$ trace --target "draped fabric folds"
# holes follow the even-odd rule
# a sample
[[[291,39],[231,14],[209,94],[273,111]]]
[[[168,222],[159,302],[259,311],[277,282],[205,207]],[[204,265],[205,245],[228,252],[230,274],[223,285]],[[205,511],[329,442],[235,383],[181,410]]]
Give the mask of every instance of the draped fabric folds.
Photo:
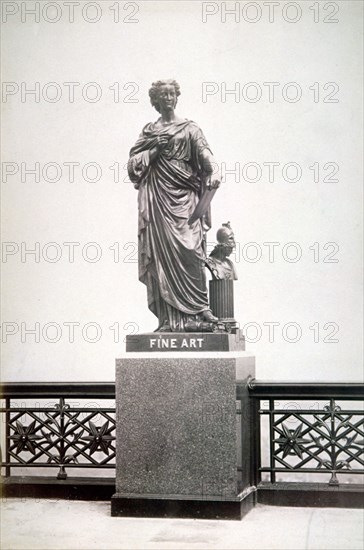
[[[210,149],[202,132],[196,123],[188,120],[182,120],[161,128],[152,123],[146,125],[135,145],[131,150],[128,168],[130,179],[138,190],[138,210],[139,280],[147,286],[148,307],[159,319],[158,329],[167,324],[173,331],[183,330],[186,321],[198,318],[202,311],[208,309],[208,299],[206,287],[205,267],[204,230],[209,228],[209,216],[195,222],[190,227],[187,223],[197,204],[204,185],[203,154],[206,148],[211,155]],[[156,144],[157,136],[165,136],[169,138],[168,145],[152,163],[150,157],[150,151]]]

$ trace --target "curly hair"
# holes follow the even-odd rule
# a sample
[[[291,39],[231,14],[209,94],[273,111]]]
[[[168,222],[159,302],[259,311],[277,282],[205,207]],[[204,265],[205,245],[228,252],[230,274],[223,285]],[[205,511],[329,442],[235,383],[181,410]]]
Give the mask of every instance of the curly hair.
[[[176,98],[181,94],[179,85],[176,80],[170,79],[165,80],[159,80],[152,83],[152,87],[149,90],[149,94],[151,103],[154,108],[160,113],[159,102],[159,93],[161,86],[166,85],[171,85],[175,87]],[[177,98],[175,102],[177,103]]]

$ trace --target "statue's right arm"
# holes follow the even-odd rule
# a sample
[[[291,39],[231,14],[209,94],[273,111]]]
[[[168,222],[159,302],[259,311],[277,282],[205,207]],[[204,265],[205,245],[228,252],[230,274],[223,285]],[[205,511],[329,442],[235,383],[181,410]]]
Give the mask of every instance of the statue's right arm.
[[[150,165],[150,151],[147,150],[130,156],[127,167],[129,176],[136,189],[138,189],[147,173],[148,169]]]
[[[157,137],[155,146],[150,149],[145,150],[135,154],[131,154],[127,166],[130,179],[133,183],[135,188],[138,189],[143,181],[151,164],[156,160],[159,155],[168,144],[169,139],[166,135]]]
[[[153,162],[159,155],[168,144],[169,140],[170,139],[166,136],[158,136],[156,145],[149,151],[150,157],[150,161]]]

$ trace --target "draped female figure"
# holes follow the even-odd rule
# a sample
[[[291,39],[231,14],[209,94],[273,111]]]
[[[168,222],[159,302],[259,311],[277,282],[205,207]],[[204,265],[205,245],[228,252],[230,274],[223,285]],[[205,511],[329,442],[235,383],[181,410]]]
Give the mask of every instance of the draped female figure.
[[[178,118],[174,113],[180,86],[173,80],[154,82],[150,91],[151,102],[162,115],[157,121],[146,125],[130,153],[128,168],[130,179],[138,190],[138,247],[139,279],[147,286],[148,307],[159,319],[157,331],[183,331],[186,323],[192,320],[217,321],[209,309],[206,285],[204,233],[210,228],[209,212],[189,226],[188,221],[193,212],[206,185],[217,187],[220,181],[212,175],[214,162],[210,148],[199,126],[191,120]]]

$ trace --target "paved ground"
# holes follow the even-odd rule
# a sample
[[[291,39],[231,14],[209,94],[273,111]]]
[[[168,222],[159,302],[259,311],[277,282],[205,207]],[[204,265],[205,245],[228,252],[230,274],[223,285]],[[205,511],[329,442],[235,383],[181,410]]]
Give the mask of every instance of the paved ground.
[[[1,546],[2,550],[30,549],[35,550],[74,550],[155,549],[159,550],[170,549],[196,550],[221,549],[277,550],[296,549],[362,550],[364,546],[364,514],[362,510],[275,507],[259,505],[240,522],[231,521],[183,520],[159,520],[110,518],[110,502],[82,502],[72,501],[22,500],[8,499],[2,503],[2,513]]]

